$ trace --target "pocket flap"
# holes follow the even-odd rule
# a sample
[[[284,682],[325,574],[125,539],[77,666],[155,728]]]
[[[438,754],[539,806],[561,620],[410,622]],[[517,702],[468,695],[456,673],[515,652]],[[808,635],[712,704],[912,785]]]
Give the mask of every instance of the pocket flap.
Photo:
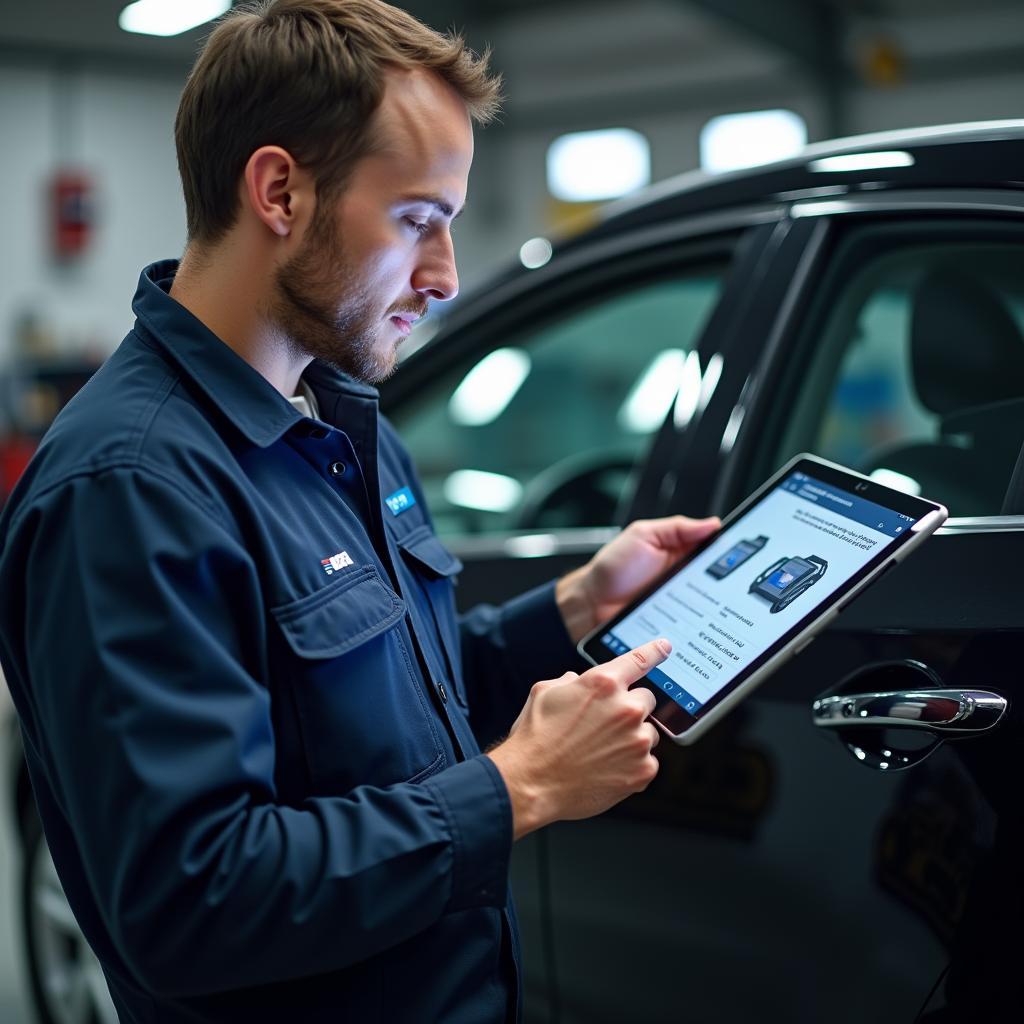
[[[428,526],[421,526],[403,537],[395,536],[396,542],[407,556],[413,561],[429,576],[436,578],[455,576],[463,569],[463,563],[445,547]]]
[[[301,657],[323,659],[338,657],[392,627],[405,613],[405,604],[380,578],[374,566],[363,566],[347,574],[347,578],[326,587],[320,592],[272,609],[273,614],[293,651]]]

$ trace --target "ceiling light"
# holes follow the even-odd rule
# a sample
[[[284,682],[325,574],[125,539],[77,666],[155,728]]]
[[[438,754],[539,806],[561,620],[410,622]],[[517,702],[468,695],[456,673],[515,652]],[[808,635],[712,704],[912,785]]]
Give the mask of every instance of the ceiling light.
[[[523,489],[521,484],[515,479],[505,475],[475,470],[464,469],[455,471],[447,477],[443,486],[444,497],[450,504],[483,511],[496,512],[507,512],[516,506],[521,499]]]
[[[525,558],[542,557],[547,557],[557,553],[559,545],[557,537],[552,534],[530,534],[508,538],[504,543],[505,551],[513,557]]]
[[[824,172],[831,173],[880,169],[913,166],[915,161],[910,153],[902,151],[886,151],[838,155],[819,159],[809,162],[808,167],[812,172]]]
[[[123,8],[118,20],[120,28],[128,32],[166,37],[176,35],[219,17],[231,8],[231,0],[138,0]]]
[[[919,496],[922,491],[920,483],[912,477],[880,466],[869,474],[871,478],[884,486],[912,495]]]
[[[520,249],[519,255],[522,265],[528,269],[537,269],[547,264],[551,259],[553,252],[552,244],[548,239],[541,237],[535,237],[524,243]]]
[[[450,416],[455,423],[465,426],[481,426],[492,422],[500,416],[516,394],[530,372],[531,366],[530,356],[524,350],[515,348],[501,348],[488,354],[468,372],[449,400],[448,408]]]
[[[729,171],[754,166],[788,158],[800,152],[807,143],[807,128],[802,117],[790,110],[774,109],[722,115],[713,118],[706,123],[700,134],[700,160],[702,169],[714,173]]]
[[[718,383],[724,363],[722,356],[716,353],[709,358],[707,366],[702,376],[697,351],[690,351],[683,369],[683,376],[674,406],[673,421],[676,428],[681,429],[688,425],[696,413],[704,411]]]
[[[691,375],[686,374],[686,369],[696,362],[696,389],[699,394],[700,382],[699,365],[695,351],[688,354],[680,349],[667,349],[657,354],[637,379],[618,412],[618,422],[623,429],[632,433],[648,433],[660,427],[679,392]]]
[[[601,201],[620,197],[649,183],[651,171],[650,144],[644,135],[632,129],[620,128],[568,133],[555,140],[548,149],[546,162],[548,189],[556,199],[571,202]]]

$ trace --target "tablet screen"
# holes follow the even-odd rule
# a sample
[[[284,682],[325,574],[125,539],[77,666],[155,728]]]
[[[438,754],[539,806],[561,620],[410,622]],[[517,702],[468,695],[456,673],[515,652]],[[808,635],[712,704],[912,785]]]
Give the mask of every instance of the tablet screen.
[[[889,508],[817,477],[796,470],[785,477],[663,585],[600,635],[600,643],[612,654],[621,654],[655,637],[664,635],[673,645],[672,654],[646,678],[668,698],[690,717],[698,718],[731,689],[730,684],[779,646],[779,641],[814,615],[828,599],[900,545],[916,521],[915,516]]]

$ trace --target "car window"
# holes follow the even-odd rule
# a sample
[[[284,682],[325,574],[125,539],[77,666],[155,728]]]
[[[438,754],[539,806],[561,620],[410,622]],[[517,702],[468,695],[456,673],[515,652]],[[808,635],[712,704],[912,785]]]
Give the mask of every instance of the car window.
[[[817,298],[826,315],[810,322],[811,335],[798,350],[809,353],[799,385],[792,389],[775,465],[805,449],[860,470],[889,485],[945,503],[955,516],[998,514],[1024,435],[1024,246],[933,244],[890,252],[859,263],[854,273],[834,275],[833,288]]]
[[[416,461],[438,530],[442,535],[611,525],[636,461],[663,420],[696,357],[686,364],[719,293],[725,266],[705,266],[680,276],[590,298],[588,303],[505,338],[491,338],[474,355],[432,382],[432,386],[393,412],[392,419]]]

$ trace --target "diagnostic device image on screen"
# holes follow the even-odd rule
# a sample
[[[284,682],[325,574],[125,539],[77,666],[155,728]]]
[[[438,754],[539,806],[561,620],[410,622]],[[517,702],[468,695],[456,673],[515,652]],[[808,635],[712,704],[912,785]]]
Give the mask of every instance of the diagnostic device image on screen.
[[[644,684],[654,688],[661,708],[664,696],[693,718],[701,717],[732,690],[731,683],[768,660],[801,625],[816,620],[815,612],[855,577],[864,578],[905,542],[918,519],[942,509],[926,501],[900,496],[914,516],[853,493],[859,485],[847,473],[836,474],[850,489],[828,482],[825,468],[820,479],[799,470],[783,476],[664,584],[585,643],[616,656],[659,636],[667,637],[674,648],[665,663],[648,673]]]
[[[804,557],[781,557],[756,577],[749,587],[749,592],[767,600],[770,613],[778,613],[787,607],[797,598],[823,577],[828,567],[827,561],[815,555]]]
[[[760,535],[755,538],[742,540],[704,570],[715,579],[723,579],[763,548],[768,541],[768,537]]]

